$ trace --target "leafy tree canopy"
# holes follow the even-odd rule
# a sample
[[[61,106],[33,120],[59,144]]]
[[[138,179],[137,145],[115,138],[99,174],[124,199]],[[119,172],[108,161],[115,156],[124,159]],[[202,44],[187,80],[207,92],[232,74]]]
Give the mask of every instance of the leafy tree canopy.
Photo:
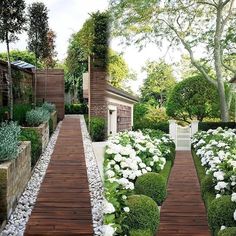
[[[17,34],[20,34],[25,29],[24,26],[26,22],[25,13],[25,1],[23,0],[1,0],[0,3],[0,41],[2,42],[8,40],[9,42],[14,41],[17,39]]]
[[[48,23],[48,10],[44,3],[40,2],[33,2],[28,8],[28,16],[29,20],[28,33],[28,49],[33,52],[35,53],[37,59],[43,59],[48,57],[49,50],[48,37],[49,28]]]
[[[147,43],[156,43],[156,45],[161,46],[163,41],[169,42],[170,46],[181,48],[185,48],[189,55],[191,60],[191,64],[195,67],[202,76],[216,87],[218,91],[220,102],[221,117],[223,121],[227,121],[229,117],[227,102],[224,83],[225,80],[223,72],[224,68],[231,73],[231,77],[236,74],[236,68],[226,63],[227,55],[231,55],[235,53],[236,39],[236,16],[235,0],[221,0],[217,1],[213,0],[206,1],[184,0],[165,0],[161,1],[151,0],[111,0],[111,9],[113,28],[113,36],[122,36],[127,43],[135,43],[142,48]],[[208,62],[214,74],[213,78],[208,74],[205,65],[206,60]],[[203,58],[203,62],[198,60],[196,55],[199,51],[200,46]]]
[[[168,115],[178,120],[189,122],[194,119],[197,119],[201,121],[206,117],[219,117],[219,100],[216,88],[210,83],[201,76],[203,75],[196,75],[183,80],[178,83],[174,88],[170,94],[166,107],[167,107],[167,115]]]
[[[109,49],[108,56],[108,73],[110,77],[110,81],[109,81],[113,86],[118,88],[122,87],[122,82],[124,82],[124,80],[128,78],[129,73],[129,69],[127,64],[123,58],[123,57],[113,50],[111,49]]]
[[[168,94],[176,83],[176,81],[173,75],[173,71],[172,66],[166,63],[162,60],[160,62],[150,61],[148,61],[143,69],[147,74],[147,76],[141,89],[142,101],[146,102],[150,101],[154,105],[160,104],[158,105],[163,106],[164,101],[165,101]]]
[[[10,60],[13,61],[21,60],[31,64],[34,65],[35,61],[35,55],[34,53],[27,50],[22,51],[18,50],[12,50],[10,56]],[[1,59],[6,61],[7,59],[7,53],[0,53],[0,57]],[[39,68],[42,68],[43,67],[42,62],[39,62],[38,65]]]

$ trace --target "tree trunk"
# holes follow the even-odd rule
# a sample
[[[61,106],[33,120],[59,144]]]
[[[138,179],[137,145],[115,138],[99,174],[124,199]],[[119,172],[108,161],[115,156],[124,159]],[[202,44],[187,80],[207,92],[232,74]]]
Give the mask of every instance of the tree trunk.
[[[7,53],[8,67],[8,77],[7,75],[8,79],[8,104],[10,112],[10,120],[13,120],[13,87],[12,76],[11,65],[10,54],[9,41],[8,34],[6,34]]]
[[[223,122],[227,122],[229,121],[229,117],[228,104],[227,104],[225,91],[223,77],[222,73],[221,54],[221,41],[222,33],[221,29],[222,25],[221,24],[222,13],[222,9],[220,6],[217,10],[216,26],[216,30],[214,38],[214,61],[216,73],[217,81],[218,92],[220,100],[220,104],[221,118]]]
[[[35,56],[35,72],[34,87],[34,104],[35,108],[37,104],[36,105],[37,101],[37,96],[36,98],[37,94],[37,90],[36,92],[37,88],[37,65],[38,61],[36,53]]]

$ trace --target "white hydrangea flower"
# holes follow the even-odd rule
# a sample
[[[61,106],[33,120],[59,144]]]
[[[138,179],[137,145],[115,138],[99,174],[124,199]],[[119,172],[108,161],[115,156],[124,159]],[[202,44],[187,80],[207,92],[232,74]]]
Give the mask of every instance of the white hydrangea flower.
[[[111,214],[115,212],[115,209],[112,203],[111,203],[106,200],[105,199],[104,204],[103,210],[104,214]]]
[[[113,228],[112,224],[108,224],[110,225],[103,225],[103,236],[113,236],[116,230],[117,229]]]
[[[124,209],[124,211],[128,213],[129,211],[130,213],[130,209],[131,208],[127,207],[122,208]]]
[[[236,202],[236,193],[234,192],[231,196],[231,201]]]
[[[236,209],[234,212],[234,219],[236,222]]]

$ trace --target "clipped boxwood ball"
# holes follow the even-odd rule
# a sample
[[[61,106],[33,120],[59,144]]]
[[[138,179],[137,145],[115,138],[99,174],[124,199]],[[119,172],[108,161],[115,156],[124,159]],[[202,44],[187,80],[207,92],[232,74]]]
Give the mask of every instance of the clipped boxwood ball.
[[[127,200],[127,205],[130,209],[130,213],[127,213],[127,218],[125,219],[125,223],[131,231],[132,230],[149,230],[154,234],[156,231],[159,225],[160,219],[160,214],[159,209],[155,201],[149,197],[144,195],[131,195]]]
[[[162,176],[156,173],[150,172],[149,172],[137,178],[135,185],[135,192],[138,194],[142,194],[150,197],[159,205],[163,202],[166,197],[167,193],[166,181],[165,180]]]
[[[236,208],[236,203],[231,201],[231,196],[222,196],[222,197],[215,199],[211,202],[208,208],[208,221],[210,226],[215,233],[219,230],[222,225],[226,226],[227,227],[236,226],[236,222],[234,219],[234,212]]]
[[[225,229],[220,231],[219,230],[218,236],[235,236],[236,234],[236,227],[230,227]]]
[[[152,234],[151,230],[135,230],[131,229],[129,232],[129,235],[132,236],[153,236],[153,232]]]

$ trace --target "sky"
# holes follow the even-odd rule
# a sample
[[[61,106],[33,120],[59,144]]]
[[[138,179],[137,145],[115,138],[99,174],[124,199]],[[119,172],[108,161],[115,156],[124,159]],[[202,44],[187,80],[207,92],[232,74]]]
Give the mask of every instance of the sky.
[[[95,12],[99,10],[101,11],[108,8],[108,0],[47,0],[25,0],[26,4],[28,5],[34,2],[42,2],[46,5],[49,10],[49,27],[56,32],[57,37],[56,40],[56,48],[58,55],[59,60],[63,60],[66,56],[68,44],[70,37],[73,33],[78,32],[81,28],[86,19],[89,18],[89,13]],[[17,49],[22,50],[26,49],[27,45],[27,34],[25,33],[19,36],[19,40],[15,43],[10,45],[11,49]],[[6,51],[4,44],[0,44],[0,52]]]
[[[83,24],[89,17],[89,13],[95,12],[99,10],[102,11],[108,8],[109,4],[109,0],[47,0],[25,0],[26,4],[28,5],[34,2],[39,1],[44,2],[49,10],[49,27],[56,32],[57,37],[56,40],[56,50],[58,53],[58,59],[61,61],[66,58],[67,49],[70,37],[73,33],[77,32],[81,29]],[[127,63],[130,69],[131,69],[137,73],[138,77],[136,81],[131,81],[129,84],[132,90],[137,93],[142,84],[146,74],[142,72],[142,68],[147,60],[158,60],[166,54],[166,50],[167,46],[163,46],[162,51],[154,45],[149,45],[140,52],[135,46],[125,47],[119,44],[119,40],[115,39],[111,41],[111,47],[118,52],[124,52],[123,56]],[[25,50],[27,46],[27,34],[25,33],[19,36],[19,40],[17,42],[10,45],[11,49]],[[180,53],[177,51],[169,51],[165,58],[167,62],[172,63],[180,60]],[[5,44],[0,44],[0,52],[6,51],[6,47]]]

